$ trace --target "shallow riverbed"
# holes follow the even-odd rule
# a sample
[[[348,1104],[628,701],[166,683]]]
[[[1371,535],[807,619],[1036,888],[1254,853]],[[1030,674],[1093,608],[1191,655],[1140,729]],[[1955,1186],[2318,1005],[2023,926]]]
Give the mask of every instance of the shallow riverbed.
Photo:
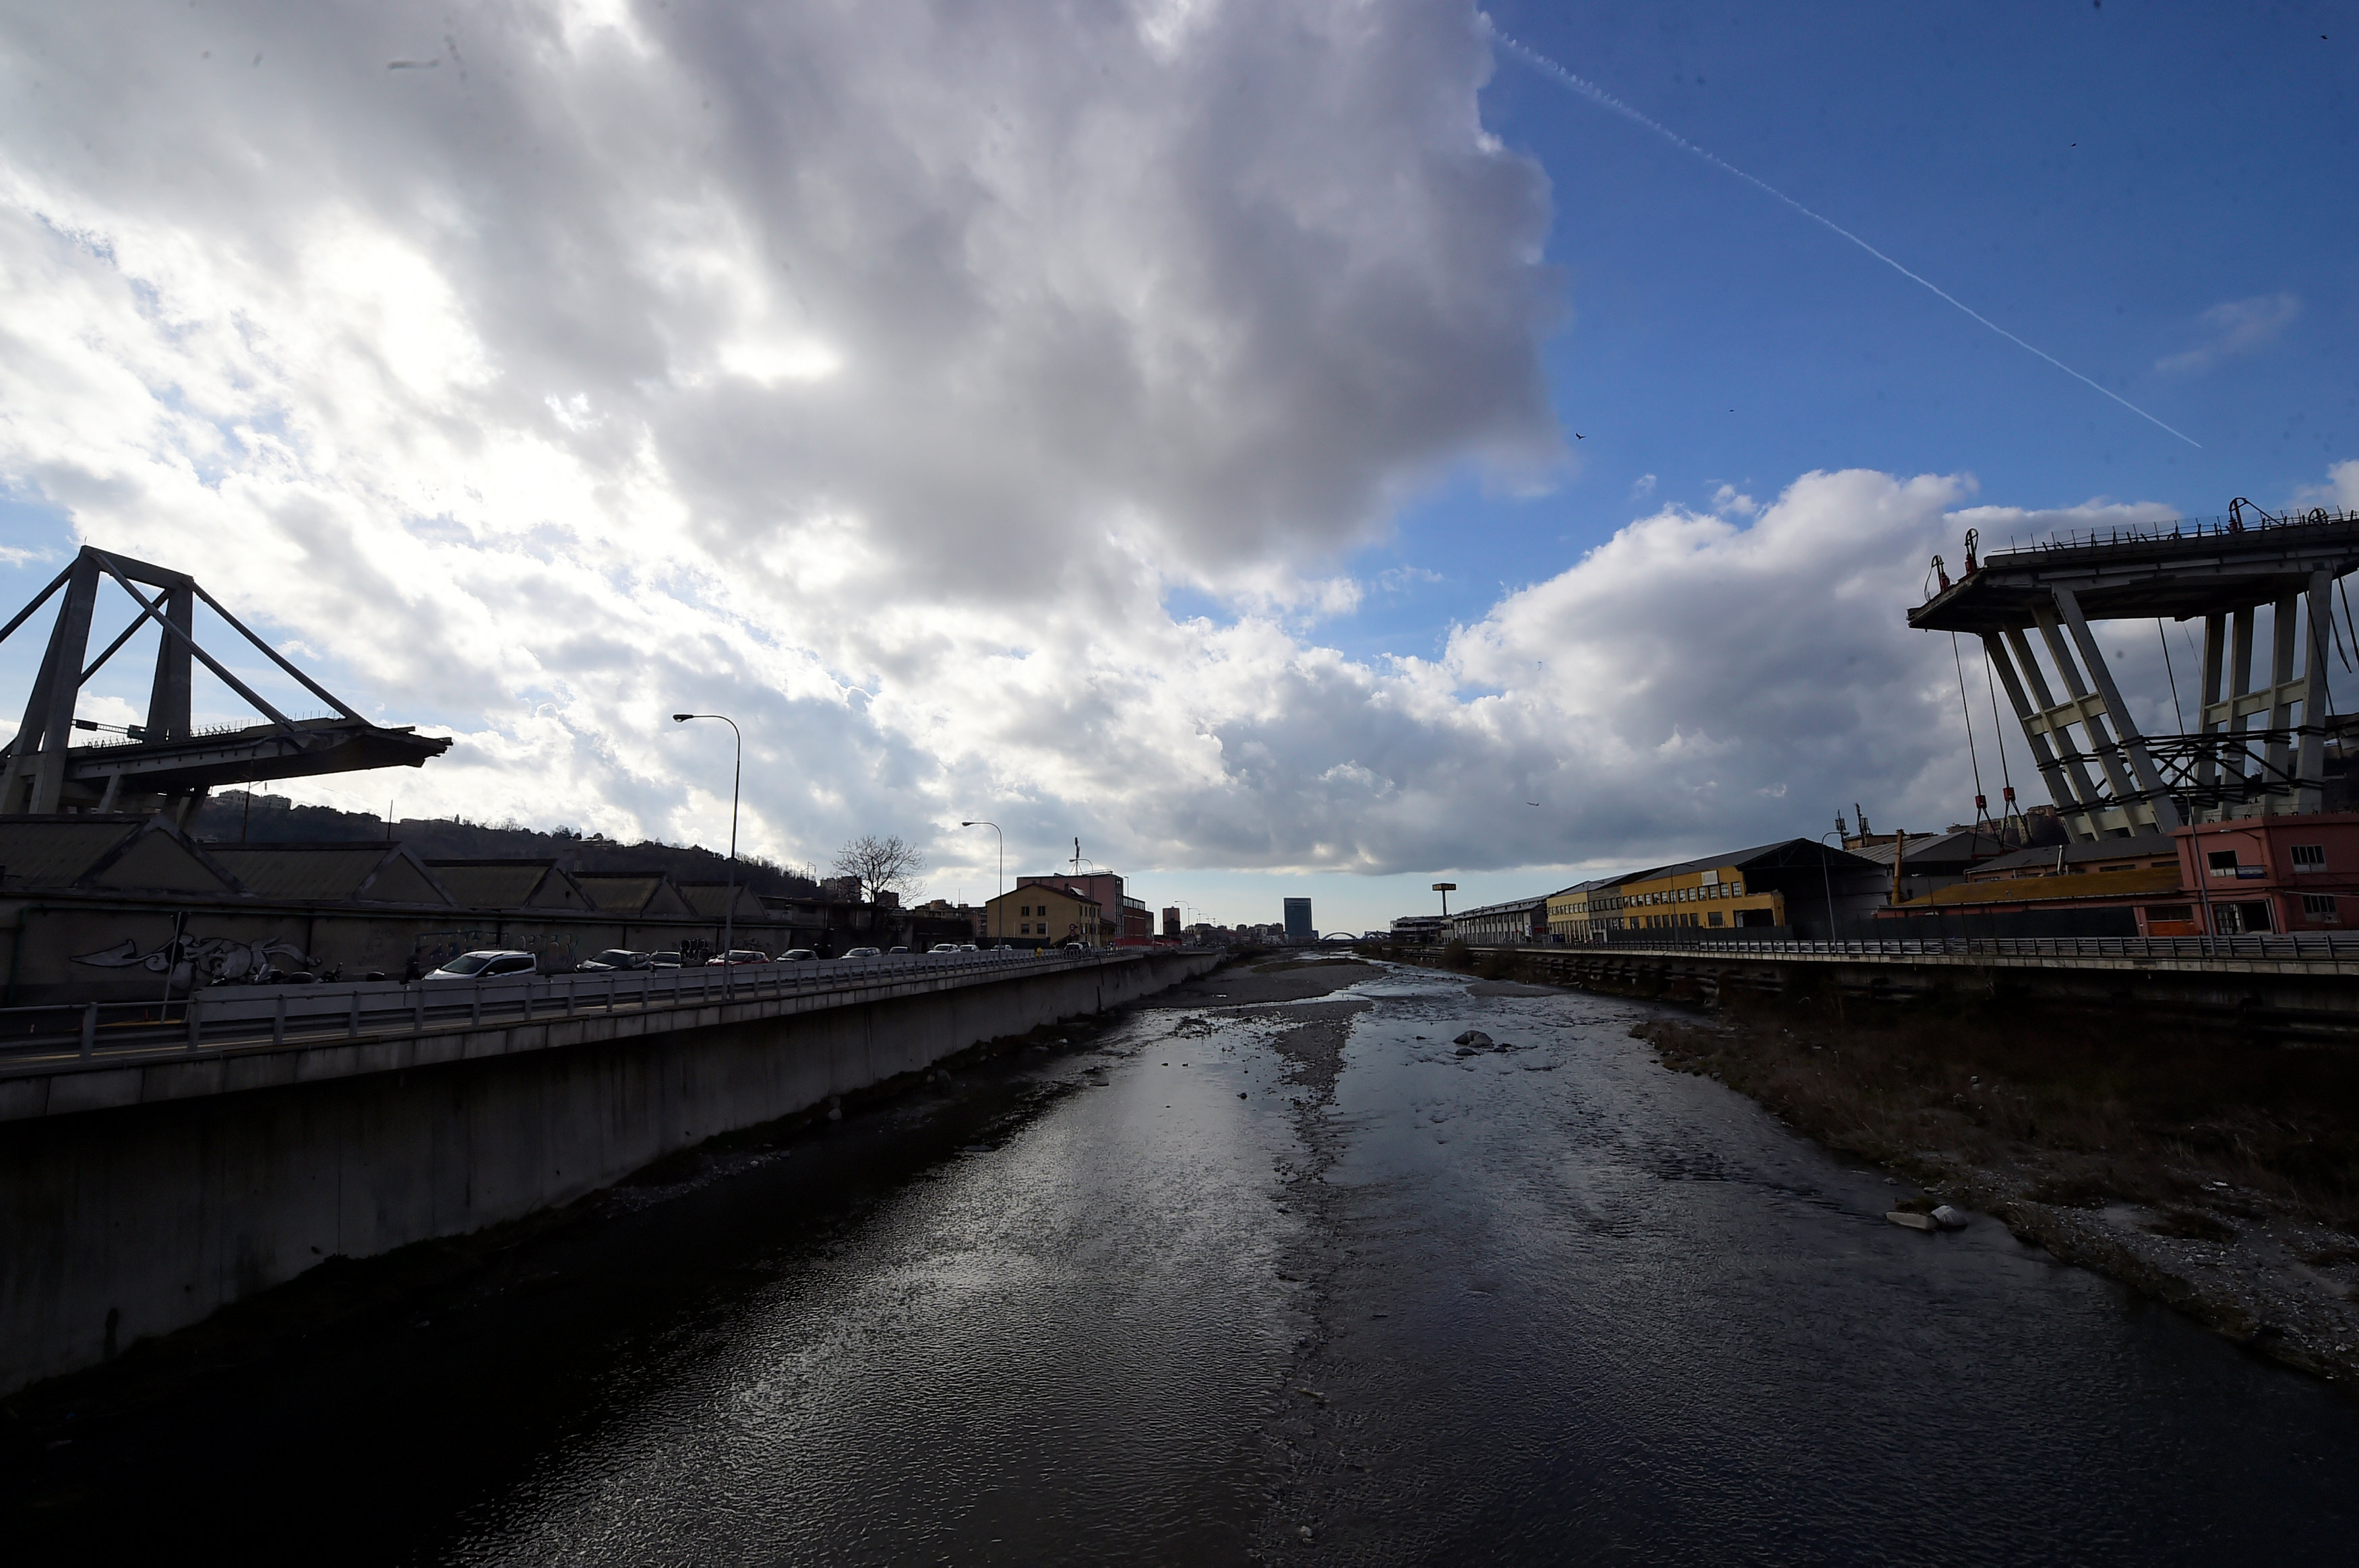
[[[37,1558],[91,1561],[216,1538],[255,1559],[498,1563],[1307,1561],[2201,1562],[2342,1555],[2354,1523],[2359,1407],[2016,1242],[1994,1222],[1930,1237],[1884,1224],[1886,1178],[1838,1162],[1713,1082],[1662,1070],[1628,1032],[1641,1004],[1564,994],[1486,994],[1430,970],[1379,970],[1340,995],[1246,1003],[1215,981],[1058,1052],[1023,1054],[765,1148],[758,1141],[607,1203],[450,1282],[407,1286],[398,1309],[146,1381],[137,1399],[93,1389],[75,1424],[45,1407],[10,1451],[9,1522]],[[1451,1038],[1471,1026],[1506,1047],[1461,1055]]]

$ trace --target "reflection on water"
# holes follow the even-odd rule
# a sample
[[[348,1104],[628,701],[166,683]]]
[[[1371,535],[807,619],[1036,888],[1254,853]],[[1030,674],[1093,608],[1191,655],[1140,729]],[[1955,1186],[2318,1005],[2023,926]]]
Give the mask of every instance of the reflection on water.
[[[352,1326],[96,1429],[79,1447],[41,1456],[22,1536],[50,1555],[113,1555],[272,1519],[253,1556],[485,1563],[1240,1561],[1254,1552],[1313,1561],[2190,1561],[2344,1554],[2359,1415],[2329,1389],[2273,1368],[2016,1243],[1994,1222],[1932,1238],[1882,1224],[1884,1179],[1840,1165],[1717,1085],[1661,1071],[1626,1034],[1636,1006],[1578,996],[1473,998],[1457,979],[1404,971],[1365,986],[1332,1102],[1288,1086],[1291,1010],[1135,1015],[1084,1055],[1030,1057],[740,1161],[724,1175],[521,1248],[489,1274],[411,1298],[397,1321]],[[1461,1057],[1449,1040],[1472,1026],[1506,1047]]]

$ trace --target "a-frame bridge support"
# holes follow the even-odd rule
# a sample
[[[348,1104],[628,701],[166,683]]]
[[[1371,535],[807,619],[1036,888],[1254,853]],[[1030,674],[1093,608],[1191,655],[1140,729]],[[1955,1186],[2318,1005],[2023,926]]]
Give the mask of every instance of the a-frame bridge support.
[[[226,784],[421,762],[448,748],[450,741],[373,724],[310,677],[237,620],[189,575],[85,546],[65,569],[0,630],[3,642],[52,599],[61,596],[58,615],[14,740],[0,751],[0,816],[86,811],[146,813],[168,809],[182,822],[211,789]],[[81,688],[150,621],[159,626],[159,644],[144,725],[129,726],[124,744],[72,747],[72,732],[100,728],[74,714]],[[335,712],[332,719],[295,720],[283,714],[199,643],[194,632],[195,608],[200,600],[234,631]],[[200,662],[265,718],[264,725],[196,734],[191,719],[193,671]],[[101,587],[109,579],[132,599],[140,612],[93,661],[88,646]]]
[[[2335,580],[2359,568],[2359,515],[2316,512],[2303,518],[2178,522],[2035,546],[1974,562],[1970,540],[1967,575],[1908,614],[1911,626],[1978,635],[2068,830],[2080,840],[2169,830],[2186,823],[2324,809],[2330,749],[2344,726],[2332,712],[2330,665],[2337,640],[2331,593]],[[2161,617],[2205,622],[2198,728],[2191,733],[2141,734],[2118,688],[2091,622]],[[2267,677],[2255,679],[2256,611],[2273,607]],[[2062,692],[2051,686],[2028,634],[2036,633]]]

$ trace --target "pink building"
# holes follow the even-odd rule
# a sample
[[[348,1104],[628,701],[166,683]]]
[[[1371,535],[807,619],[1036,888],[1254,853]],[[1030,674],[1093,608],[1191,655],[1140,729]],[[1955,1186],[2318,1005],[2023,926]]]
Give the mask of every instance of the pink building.
[[[2189,901],[2183,915],[2190,927],[2224,935],[2334,931],[2359,923],[2359,812],[2242,818],[2180,827],[2173,833],[2180,855],[2181,885]],[[2164,925],[2150,909],[2142,924],[2151,929]]]

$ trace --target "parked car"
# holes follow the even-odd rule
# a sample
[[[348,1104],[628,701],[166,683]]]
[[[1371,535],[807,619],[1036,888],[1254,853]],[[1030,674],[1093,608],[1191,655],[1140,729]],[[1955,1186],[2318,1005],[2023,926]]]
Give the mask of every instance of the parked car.
[[[464,954],[420,978],[425,981],[484,980],[497,978],[529,976],[538,970],[537,961],[532,954],[515,950],[480,950]]]
[[[973,942],[958,944],[956,950],[962,952],[975,952],[980,950],[977,944]]]
[[[651,954],[617,948],[603,950],[576,966],[579,972],[603,972],[646,969],[652,967]]]
[[[929,950],[929,954],[935,955],[945,954],[953,954],[960,950],[957,945],[945,942],[933,945]]]
[[[880,949],[875,946],[856,946],[847,950],[842,957],[848,958],[871,958],[883,957]]]
[[[754,949],[732,949],[707,960],[707,967],[726,967],[734,965],[756,964],[771,962],[767,953]]]
[[[1070,941],[1063,945],[1063,949],[1067,954],[1078,956],[1087,953],[1089,949],[1087,944],[1078,941]]]
[[[679,968],[681,965],[680,954],[676,951],[658,951],[650,955],[650,967],[656,968]]]
[[[792,948],[780,955],[780,962],[801,962],[813,961],[816,957],[814,950],[808,948]]]
[[[895,955],[907,955],[910,952],[910,948],[904,945],[896,945],[888,949],[888,956]]]

